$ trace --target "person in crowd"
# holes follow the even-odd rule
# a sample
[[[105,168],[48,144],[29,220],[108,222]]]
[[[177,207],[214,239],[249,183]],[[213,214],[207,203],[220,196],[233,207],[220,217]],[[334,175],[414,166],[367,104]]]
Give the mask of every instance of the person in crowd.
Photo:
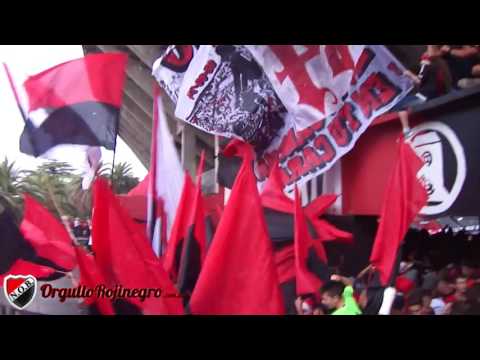
[[[452,76],[453,82],[455,86],[462,89],[480,85],[480,45],[442,45],[441,50],[443,57],[448,63]]]
[[[408,298],[407,296],[406,313],[409,315],[435,315],[434,310],[430,307],[431,298],[430,294],[421,288],[417,288],[409,294]]]
[[[433,309],[435,314],[438,315],[444,314],[452,305],[448,306],[448,304],[452,304],[454,300],[453,294],[455,291],[453,284],[449,280],[447,276],[443,275],[438,281],[433,293],[431,304],[432,309]]]
[[[455,285],[455,291],[454,296],[455,300],[454,301],[455,303],[460,302],[466,302],[467,281],[467,277],[463,276],[465,275],[461,275],[456,278]]]
[[[332,311],[331,315],[359,315],[362,313],[358,305],[353,296],[354,292],[352,279],[336,275],[332,275],[331,280],[323,285],[322,290],[322,303],[328,310]]]
[[[409,136],[410,130],[407,108],[448,93],[452,86],[452,80],[448,64],[442,57],[441,45],[427,45],[427,51],[421,56],[420,63],[420,71],[416,74],[409,70],[404,71],[404,75],[410,77],[415,86],[414,90],[395,106],[393,110],[399,112],[399,116],[405,136]]]

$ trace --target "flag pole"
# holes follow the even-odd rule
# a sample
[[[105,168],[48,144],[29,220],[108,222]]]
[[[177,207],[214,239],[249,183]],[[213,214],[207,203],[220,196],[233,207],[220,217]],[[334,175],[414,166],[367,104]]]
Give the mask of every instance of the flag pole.
[[[3,61],[3,66],[7,76],[9,83],[11,89],[17,104],[17,106],[24,122],[26,130],[30,133],[31,131],[27,117],[25,112],[21,105],[20,99],[14,82],[8,67],[6,63],[4,62]],[[35,157],[39,155],[37,148],[34,143],[35,143],[35,140],[33,136],[30,136],[31,144],[36,155]]]

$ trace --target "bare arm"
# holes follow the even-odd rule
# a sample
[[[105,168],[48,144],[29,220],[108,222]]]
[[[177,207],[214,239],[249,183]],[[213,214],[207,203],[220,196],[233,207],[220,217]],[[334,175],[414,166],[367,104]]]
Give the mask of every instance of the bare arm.
[[[454,49],[450,50],[450,53],[454,56],[460,58],[467,58],[475,55],[478,54],[478,49],[472,46],[465,46],[459,49]]]

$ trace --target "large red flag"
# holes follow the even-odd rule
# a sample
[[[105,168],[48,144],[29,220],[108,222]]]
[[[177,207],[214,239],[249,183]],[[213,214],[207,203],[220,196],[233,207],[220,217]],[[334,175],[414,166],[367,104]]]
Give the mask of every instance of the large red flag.
[[[177,209],[169,240],[167,246],[167,250],[163,258],[163,265],[166,271],[175,283],[177,280],[183,244],[188,227],[194,199],[195,190],[195,186],[188,172],[185,172],[182,194]]]
[[[399,145],[397,162],[387,185],[381,214],[379,227],[376,236],[370,259],[371,263],[379,272],[382,284],[386,286],[389,282],[397,256],[398,249],[410,225],[413,221],[418,213],[426,203],[427,199],[427,194],[425,189],[421,182],[417,179],[417,173],[423,167],[424,163],[416,154],[409,144],[407,144],[402,138]]]
[[[105,180],[99,177],[94,184],[94,206],[92,222],[92,228],[93,248],[98,264],[110,287],[119,284],[127,288],[152,288],[161,289],[163,294],[161,298],[151,297],[142,302],[137,298],[128,299],[135,305],[142,309],[145,314],[183,314],[183,306],[181,299],[174,296],[177,292],[150,246],[146,235],[142,232],[138,232],[134,222],[120,205]]]
[[[205,152],[202,151],[200,162],[197,171],[197,182],[193,202],[184,235],[183,247],[181,256],[177,281],[177,287],[180,292],[185,295],[190,296],[195,286],[204,260],[206,255],[206,223],[202,192],[202,176],[205,159]]]
[[[230,151],[243,151],[244,157],[242,165],[234,184],[231,195],[217,229],[190,301],[190,309],[193,314],[284,314],[284,308],[282,296],[279,286],[271,241],[269,238],[252,167],[253,154],[250,146],[246,144],[240,144],[237,148]]]
[[[23,220],[20,226],[20,230],[24,237],[34,248],[38,256],[49,260],[61,268],[70,271],[76,266],[76,256],[70,236],[62,223],[56,218],[43,206],[39,203],[30,195],[24,193],[24,201],[25,207]]]
[[[75,250],[79,267],[80,275],[80,284],[88,288],[95,289],[96,286],[101,285],[107,286],[106,281],[102,275],[100,270],[97,265],[93,256],[89,254],[81,247],[75,247]],[[103,315],[114,315],[115,311],[110,300],[102,297],[93,296],[85,299],[85,303],[89,305],[95,303],[99,311]]]
[[[304,212],[302,208],[299,193],[297,188],[295,188],[295,224],[294,239],[295,257],[297,295],[310,294],[316,294],[319,290],[322,284],[322,279],[317,276],[307,268],[309,250],[313,249],[323,266],[324,280],[328,275],[328,270],[327,266],[328,262],[325,250],[321,240],[314,241],[309,233]]]

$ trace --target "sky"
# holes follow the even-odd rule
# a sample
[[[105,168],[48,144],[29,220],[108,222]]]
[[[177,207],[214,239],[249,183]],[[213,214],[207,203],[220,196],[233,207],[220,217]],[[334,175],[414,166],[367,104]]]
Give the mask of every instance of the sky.
[[[0,45],[0,62],[5,62],[8,66],[23,102],[26,100],[22,90],[22,83],[29,76],[37,73],[63,62],[83,57],[82,45]],[[0,161],[7,157],[10,162],[15,162],[15,169],[34,169],[45,160],[26,155],[19,152],[19,139],[24,127],[24,123],[7,79],[3,66],[0,67]],[[124,141],[118,135],[115,163],[124,162],[131,164],[134,176],[143,179],[147,173],[147,169],[142,164]],[[64,151],[57,160],[69,162],[78,172],[82,172],[86,165],[85,155],[77,151],[73,152]],[[107,163],[112,163],[113,152],[102,148],[102,162]]]

